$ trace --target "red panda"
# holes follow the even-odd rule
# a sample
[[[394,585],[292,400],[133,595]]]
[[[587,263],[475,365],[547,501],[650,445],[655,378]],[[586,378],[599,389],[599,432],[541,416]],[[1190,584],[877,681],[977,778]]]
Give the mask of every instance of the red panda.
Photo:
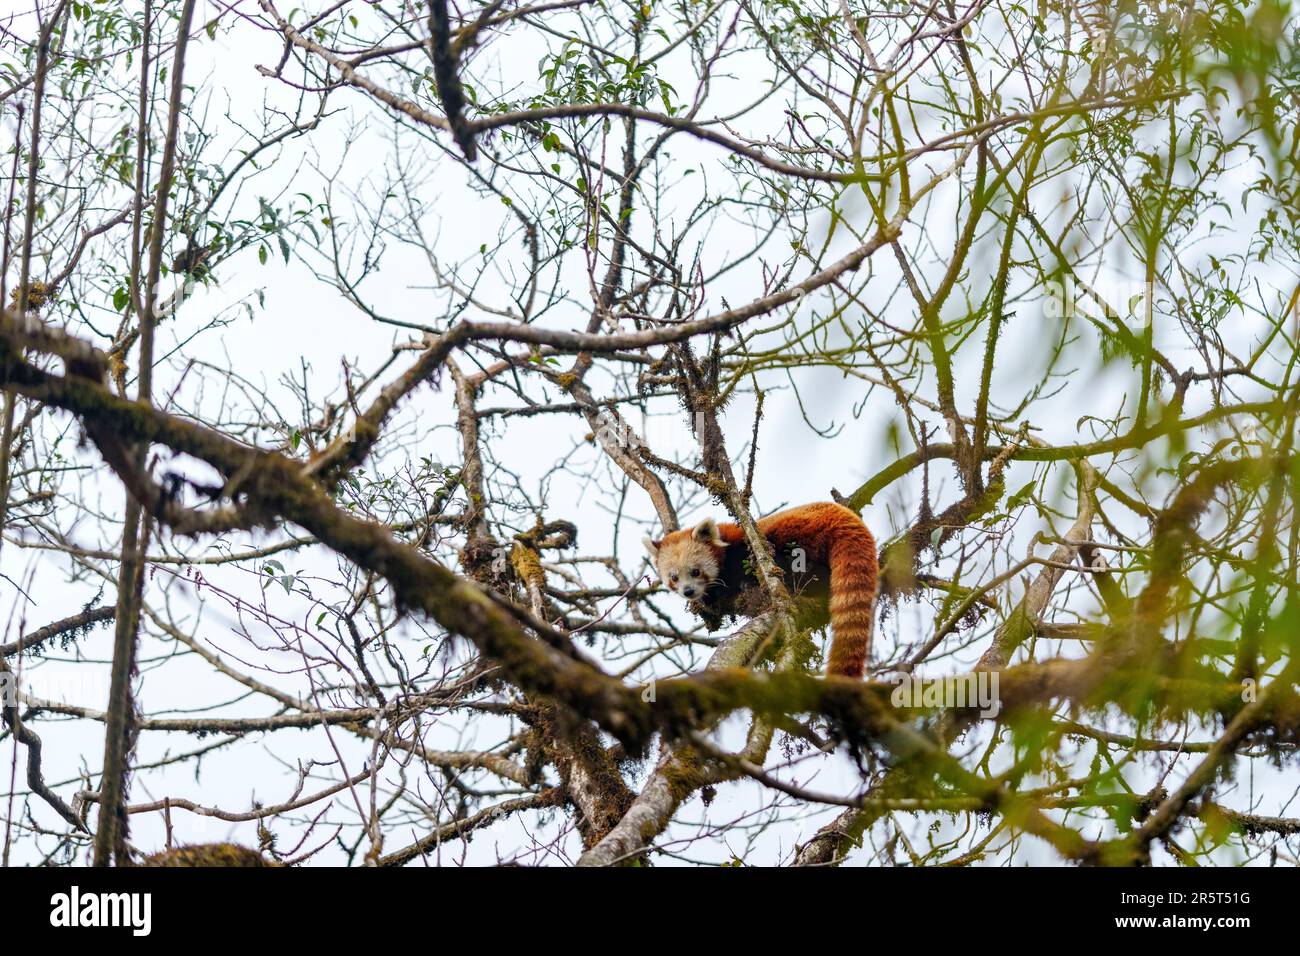
[[[761,519],[756,526],[772,546],[792,593],[820,611],[816,620],[801,622],[808,626],[821,626],[829,619],[833,633],[826,673],[860,679],[868,656],[878,582],[878,558],[874,538],[854,511],[831,502],[805,504]],[[648,537],[643,541],[665,586],[695,603],[700,613],[724,614],[747,613],[736,606],[739,595],[756,584],[749,552],[739,525],[706,519],[691,529],[675,531],[656,541]]]

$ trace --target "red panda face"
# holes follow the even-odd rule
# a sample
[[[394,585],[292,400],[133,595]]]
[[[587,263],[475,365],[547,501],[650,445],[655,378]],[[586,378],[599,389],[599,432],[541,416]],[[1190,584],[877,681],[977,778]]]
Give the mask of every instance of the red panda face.
[[[692,529],[672,532],[658,542],[646,537],[643,542],[654,562],[659,575],[664,585],[687,600],[702,598],[707,587],[717,579],[720,569],[720,559],[724,544],[713,519],[707,519]]]

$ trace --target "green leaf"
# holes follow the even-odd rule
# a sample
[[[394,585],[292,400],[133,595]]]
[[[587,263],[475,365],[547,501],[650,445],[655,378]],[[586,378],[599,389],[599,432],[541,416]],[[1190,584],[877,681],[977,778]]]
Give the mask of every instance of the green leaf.
[[[1007,510],[1010,511],[1023,506],[1029,499],[1037,483],[1036,479],[1027,483],[1008,499],[1007,504]]]

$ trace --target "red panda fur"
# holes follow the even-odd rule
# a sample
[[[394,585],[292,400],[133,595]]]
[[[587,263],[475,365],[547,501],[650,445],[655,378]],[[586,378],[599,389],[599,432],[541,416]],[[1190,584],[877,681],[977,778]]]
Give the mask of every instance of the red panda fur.
[[[761,519],[757,525],[784,566],[795,549],[800,549],[808,567],[829,569],[827,610],[833,633],[826,673],[853,678],[862,677],[870,647],[878,582],[878,560],[875,540],[856,512],[830,501],[802,505]],[[712,558],[717,575],[708,581],[707,593],[735,593],[754,579],[746,569],[749,553],[742,531],[737,524],[706,521],[694,528],[672,532],[659,541],[647,541],[662,578],[666,560],[685,565],[696,563],[682,558],[702,546]]]

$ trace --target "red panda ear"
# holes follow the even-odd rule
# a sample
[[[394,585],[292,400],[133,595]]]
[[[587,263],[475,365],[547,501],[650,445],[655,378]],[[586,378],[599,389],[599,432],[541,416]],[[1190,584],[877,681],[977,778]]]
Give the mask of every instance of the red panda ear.
[[[642,543],[652,559],[657,559],[659,549],[662,543],[662,539],[657,541],[652,539],[648,536],[642,538]]]
[[[715,520],[710,517],[700,522],[692,531],[692,537],[697,541],[704,542],[717,547],[721,547],[725,544],[722,539]]]

